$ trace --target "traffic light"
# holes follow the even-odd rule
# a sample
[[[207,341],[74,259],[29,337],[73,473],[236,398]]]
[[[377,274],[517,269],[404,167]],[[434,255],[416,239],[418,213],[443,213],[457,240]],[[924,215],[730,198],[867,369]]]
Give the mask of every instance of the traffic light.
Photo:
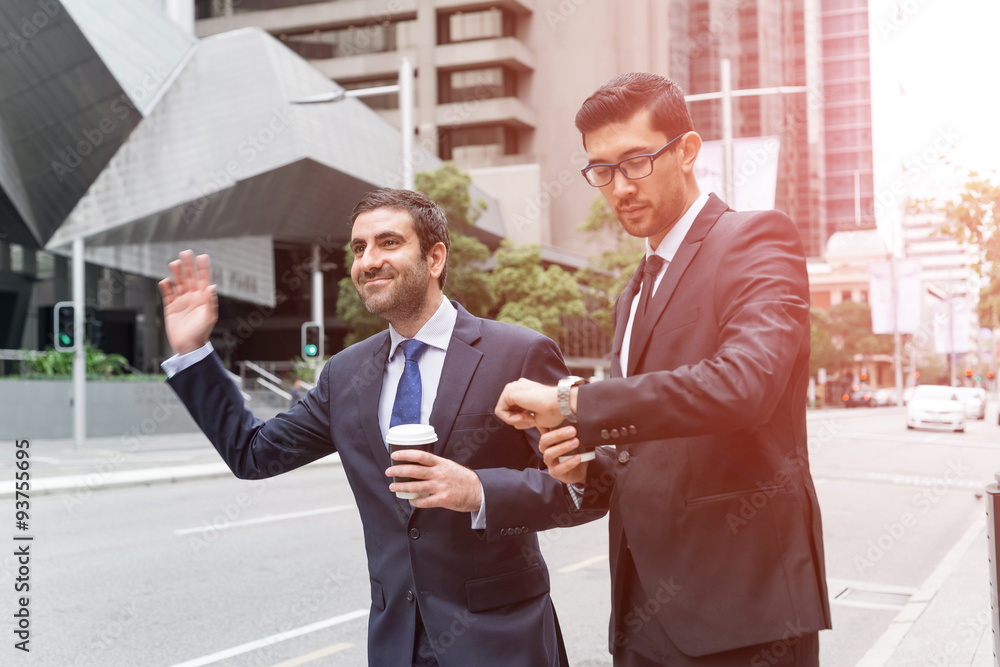
[[[987,377],[988,379],[992,379],[995,377],[995,373],[992,371],[988,371],[987,373]]]
[[[301,325],[301,340],[302,356],[304,360],[317,359],[322,359],[323,355],[323,345],[321,328],[319,324],[314,322],[306,322]]]
[[[973,374],[973,370],[968,368],[964,370],[965,376],[965,377],[970,378],[971,378]]]
[[[54,321],[53,338],[55,349],[61,351],[73,351],[76,347],[75,324],[75,312],[73,302],[60,302],[54,305]]]
[[[860,379],[862,382],[867,381],[868,377],[868,374],[865,372],[861,372],[860,377]]]

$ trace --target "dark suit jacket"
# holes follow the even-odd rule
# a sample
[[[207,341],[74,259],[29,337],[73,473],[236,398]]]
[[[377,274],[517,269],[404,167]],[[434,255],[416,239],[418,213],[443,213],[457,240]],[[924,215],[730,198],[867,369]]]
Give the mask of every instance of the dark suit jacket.
[[[712,194],[669,265],[640,328],[638,347],[629,351],[628,378],[621,378],[619,354],[636,277],[617,303],[611,379],[580,388],[578,399],[579,438],[599,445],[616,444],[616,449],[603,448],[589,469],[583,508],[608,507],[613,588],[612,653],[631,619],[619,566],[626,540],[644,593],[653,601],[645,610],[684,654],[698,656],[787,638],[793,627],[800,634],[830,627],[819,506],[808,466],[806,412],[810,336],[808,280],[804,255],[796,228],[782,212],[734,212]]]
[[[472,530],[470,513],[438,509],[415,509],[389,491],[385,470],[392,465],[378,425],[377,409],[390,342],[387,330],[336,354],[325,366],[315,389],[293,408],[264,423],[252,417],[215,354],[176,375],[169,382],[236,476],[249,479],[274,476],[338,451],[362,516],[371,583],[368,654],[371,665],[410,667],[417,605],[442,667],[474,665],[562,665],[563,646],[549,592],[549,578],[534,531],[583,522],[603,514],[572,512],[561,485],[542,470],[535,431],[526,434],[501,423],[493,412],[504,385],[523,376],[551,384],[568,373],[553,341],[523,327],[478,319],[460,307],[430,420],[440,438],[435,453],[477,471],[486,497],[486,531]]]

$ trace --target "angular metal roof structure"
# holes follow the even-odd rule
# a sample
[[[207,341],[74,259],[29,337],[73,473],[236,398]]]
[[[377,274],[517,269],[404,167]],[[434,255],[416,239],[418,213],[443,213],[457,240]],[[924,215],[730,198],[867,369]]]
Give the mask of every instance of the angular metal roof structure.
[[[402,186],[401,134],[356,98],[328,104],[296,105],[292,101],[341,88],[263,30],[245,29],[198,40],[186,36],[164,16],[140,0],[7,0],[0,7],[0,32],[15,34],[46,4],[52,11],[29,39],[0,43],[4,56],[0,61],[0,226],[11,240],[59,252],[76,237],[85,237],[89,260],[151,277],[164,274],[161,256],[207,240],[247,238],[227,259],[226,244],[213,243],[213,264],[219,272],[231,261],[256,274],[240,284],[256,286],[251,291],[219,285],[220,293],[260,303],[270,303],[274,282],[269,249],[267,262],[246,261],[270,239],[335,247],[347,242],[350,211],[363,193],[379,186]],[[499,238],[505,232],[497,202],[475,187],[472,196],[489,202],[476,227]],[[442,161],[416,145],[413,160],[417,171],[437,168]]]

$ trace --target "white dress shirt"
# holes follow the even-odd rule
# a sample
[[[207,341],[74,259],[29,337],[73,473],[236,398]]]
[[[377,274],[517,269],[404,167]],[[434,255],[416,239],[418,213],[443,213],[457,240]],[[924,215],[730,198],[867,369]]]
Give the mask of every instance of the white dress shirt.
[[[645,241],[647,259],[654,254],[660,256],[665,261],[655,279],[650,295],[651,300],[676,253],[697,216],[701,212],[708,200],[709,193],[702,193],[669,231],[654,250],[651,246],[647,237]],[[631,304],[621,349],[620,360],[622,377],[627,377],[630,342],[634,320],[637,309],[640,293],[637,289]]]

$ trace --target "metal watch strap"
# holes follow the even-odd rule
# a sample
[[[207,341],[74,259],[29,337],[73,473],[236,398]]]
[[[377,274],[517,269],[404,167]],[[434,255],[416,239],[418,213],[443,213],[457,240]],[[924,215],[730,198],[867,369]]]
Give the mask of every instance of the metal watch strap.
[[[559,380],[557,387],[557,406],[562,416],[570,423],[577,423],[577,417],[570,407],[570,391],[573,387],[585,384],[587,380],[578,376],[568,376]]]

